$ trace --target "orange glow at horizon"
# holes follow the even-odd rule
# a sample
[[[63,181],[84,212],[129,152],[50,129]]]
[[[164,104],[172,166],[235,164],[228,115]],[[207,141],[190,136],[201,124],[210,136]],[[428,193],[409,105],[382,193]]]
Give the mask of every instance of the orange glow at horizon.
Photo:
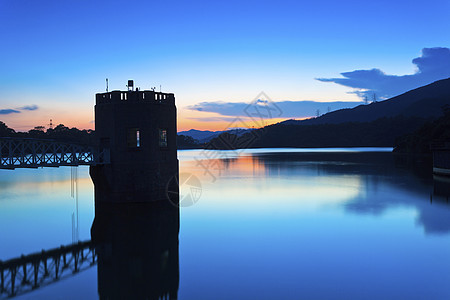
[[[180,172],[188,172],[195,175],[205,187],[209,184],[214,184],[217,180],[221,180],[219,189],[223,189],[224,193],[219,193],[217,200],[229,206],[233,199],[243,199],[233,195],[245,195],[246,191],[245,185],[242,185],[242,180],[251,180],[256,179],[260,185],[260,194],[256,198],[254,189],[250,191],[245,203],[239,202],[241,208],[245,207],[254,209],[255,205],[260,209],[273,209],[273,200],[282,195],[284,199],[292,199],[295,204],[307,209],[314,209],[325,204],[343,203],[355,197],[360,193],[363,183],[359,175],[323,175],[317,176],[303,175],[303,181],[292,181],[278,186],[276,179],[284,169],[282,165],[272,168],[256,155],[249,153],[241,154],[237,151],[210,150],[193,152],[189,149],[188,152],[179,152],[185,159],[180,159]],[[270,188],[266,188],[263,178],[271,178]],[[331,194],[335,196],[331,198],[326,196]],[[223,198],[225,193],[229,197]]]
[[[0,121],[4,122],[8,127],[12,128],[17,132],[25,132],[30,130],[37,126],[43,126],[48,129],[51,120],[54,127],[60,124],[70,128],[75,127],[81,130],[86,129],[95,129],[94,114],[93,110],[75,110],[56,108],[39,109],[39,113],[31,112],[24,112],[15,114],[3,115]],[[240,117],[224,116],[217,113],[193,111],[181,108],[178,113],[177,128],[178,132],[192,129],[201,130],[220,131],[227,130],[231,128],[259,128],[287,120],[284,118],[275,118],[269,119],[253,120],[249,117]],[[307,118],[299,118],[295,120],[301,120]]]
[[[244,124],[243,123],[235,122],[237,123],[221,121],[213,122],[205,122],[200,120],[182,119],[178,120],[178,132],[183,131],[187,131],[191,129],[204,130],[216,131],[220,131],[227,130],[233,128],[259,128],[278,123],[289,119],[276,118],[271,119],[266,119],[263,123],[259,122],[254,122],[246,119],[245,126],[239,126]],[[299,119],[301,118],[295,120],[299,120],[308,119],[306,118]],[[259,124],[263,124],[262,126]]]
[[[207,112],[201,112],[184,109],[181,109],[178,114],[177,128],[178,132],[183,131],[187,131],[191,129],[203,130],[220,131],[227,130],[231,128],[259,128],[281,122],[287,120],[287,118],[256,119],[252,120],[249,116],[241,117],[224,116],[217,113]],[[307,118],[297,118],[296,120],[309,119]]]
[[[45,128],[49,128],[51,119],[53,127],[55,127],[60,124],[70,128],[75,127],[81,130],[86,129],[94,129],[95,125],[93,121],[93,114],[82,111],[60,111],[56,112],[44,111],[38,114],[25,112],[18,114],[3,115],[1,121],[5,123],[8,127],[12,128],[17,132],[25,132],[30,130],[37,126],[44,126]]]

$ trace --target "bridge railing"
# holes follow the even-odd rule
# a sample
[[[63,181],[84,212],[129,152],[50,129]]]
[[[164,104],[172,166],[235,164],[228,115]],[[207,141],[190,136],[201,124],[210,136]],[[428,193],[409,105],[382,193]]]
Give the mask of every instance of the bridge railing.
[[[71,245],[40,252],[8,260],[4,262],[0,261],[0,299],[7,297],[13,297],[36,289],[50,284],[63,278],[70,276],[80,271],[88,268],[97,263],[97,257],[94,246],[91,241],[86,241]]]
[[[0,169],[28,168],[47,167],[90,165],[105,164],[109,163],[109,150],[99,151],[96,147],[59,142],[51,140],[30,139],[10,138],[0,138]]]

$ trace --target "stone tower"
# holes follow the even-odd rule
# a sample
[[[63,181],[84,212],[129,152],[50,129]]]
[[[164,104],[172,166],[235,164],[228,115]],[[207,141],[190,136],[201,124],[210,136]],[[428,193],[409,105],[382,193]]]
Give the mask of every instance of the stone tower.
[[[133,90],[131,80],[131,90],[125,91],[114,91],[96,94],[95,117],[95,129],[96,139],[100,150],[109,150],[110,164],[91,166],[90,172],[95,188],[96,205],[103,203],[149,203],[161,200],[167,200],[167,190],[168,184],[173,198],[174,190],[178,191],[178,187],[173,185],[177,183],[178,165],[176,141],[177,127],[177,117],[174,94],[157,92],[150,90]],[[178,205],[178,195],[175,199],[170,199]]]

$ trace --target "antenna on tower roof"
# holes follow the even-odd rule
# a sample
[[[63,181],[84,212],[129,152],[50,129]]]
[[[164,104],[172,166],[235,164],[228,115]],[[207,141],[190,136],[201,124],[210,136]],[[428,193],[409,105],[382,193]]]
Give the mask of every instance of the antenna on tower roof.
[[[106,91],[107,93],[109,89],[108,82],[108,78],[106,78]]]
[[[131,90],[132,92],[134,85],[134,81],[132,80],[128,80],[128,82],[127,87],[129,92]]]

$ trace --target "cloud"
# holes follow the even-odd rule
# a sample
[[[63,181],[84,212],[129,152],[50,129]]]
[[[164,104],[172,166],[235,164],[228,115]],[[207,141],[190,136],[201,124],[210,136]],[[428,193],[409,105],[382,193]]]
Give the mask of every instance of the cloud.
[[[13,109],[0,109],[0,115],[6,115],[16,113],[20,113],[20,111]]]
[[[24,110],[29,111],[33,111],[39,109],[39,107],[38,106],[33,104],[34,105],[28,105],[24,106],[14,109],[0,109],[0,115],[5,115],[17,113],[22,113],[20,112]]]
[[[33,111],[38,109],[39,107],[37,105],[33,104],[34,105],[28,105],[21,107],[17,108],[20,110],[24,110]]]
[[[191,117],[187,118],[187,119],[204,122],[232,122],[236,120],[236,118],[234,117]]]
[[[357,90],[352,92],[363,98],[367,96],[371,101],[375,93],[377,98],[386,99],[403,93],[421,86],[426,85],[438,80],[450,77],[450,48],[434,47],[436,48],[423,48],[421,56],[413,59],[412,62],[417,67],[417,71],[411,75],[401,75],[401,76],[385,74],[382,70],[376,68],[369,70],[357,70],[340,74],[345,78],[317,78],[317,80],[324,82],[331,82],[356,89]]]
[[[315,116],[318,109],[321,114],[331,111],[344,108],[351,108],[363,103],[361,102],[327,102],[305,101],[277,101],[271,103],[274,103],[279,111],[276,115],[272,115],[272,117],[283,118],[305,118]],[[188,109],[196,111],[211,112],[217,113],[224,116],[247,117],[247,112],[249,112],[249,106],[254,105],[260,105],[264,108],[262,104],[266,104],[265,100],[257,101],[249,105],[248,103],[240,102],[236,103],[230,102],[203,102],[187,107]]]

